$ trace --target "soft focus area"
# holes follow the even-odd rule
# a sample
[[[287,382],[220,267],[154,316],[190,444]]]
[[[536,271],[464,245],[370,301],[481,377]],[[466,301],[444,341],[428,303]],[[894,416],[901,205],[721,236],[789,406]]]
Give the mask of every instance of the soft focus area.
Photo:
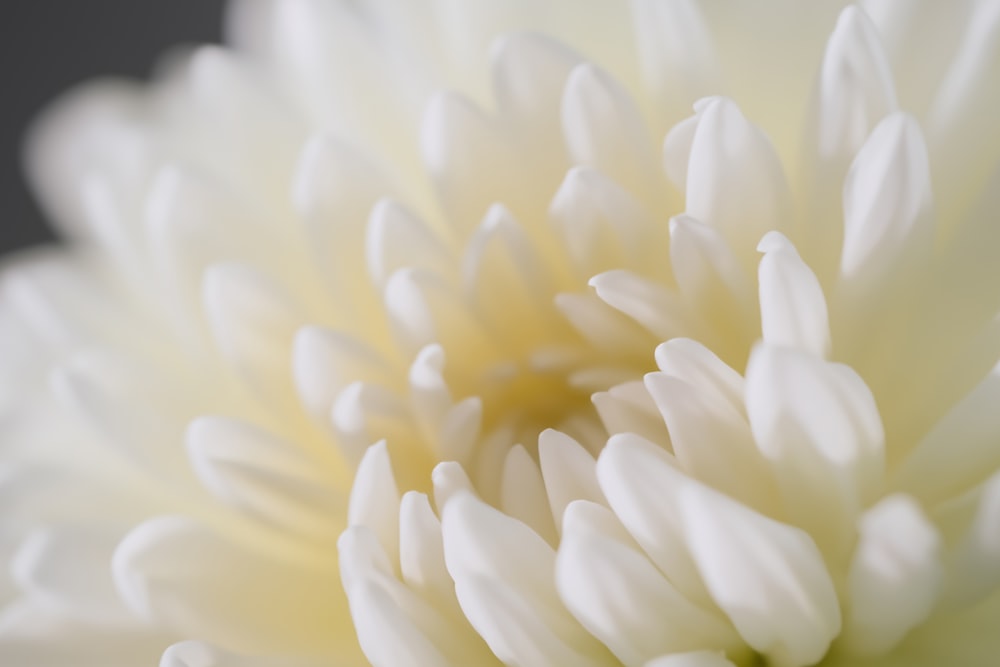
[[[8,257],[0,282],[0,664],[42,667],[495,667],[996,667],[1000,645],[1000,0],[311,0],[236,0],[227,7],[224,44],[169,49],[142,80],[108,77],[68,91],[38,115],[27,135],[25,173],[62,243]]]

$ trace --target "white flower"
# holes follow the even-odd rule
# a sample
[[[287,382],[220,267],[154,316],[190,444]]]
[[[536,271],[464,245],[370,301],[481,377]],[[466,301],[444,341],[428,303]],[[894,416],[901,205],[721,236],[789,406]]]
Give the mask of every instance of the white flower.
[[[29,173],[71,245],[12,260],[3,275],[0,321],[4,365],[0,383],[0,557],[11,574],[0,590],[0,663],[110,667],[161,662],[162,667],[469,666],[783,667],[993,665],[1000,654],[1000,327],[1000,127],[1000,4],[996,0],[718,3],[689,0],[479,0],[245,0],[230,8],[231,50],[210,46],[171,55],[150,87],[105,81],[72,93],[42,119],[31,139]]]

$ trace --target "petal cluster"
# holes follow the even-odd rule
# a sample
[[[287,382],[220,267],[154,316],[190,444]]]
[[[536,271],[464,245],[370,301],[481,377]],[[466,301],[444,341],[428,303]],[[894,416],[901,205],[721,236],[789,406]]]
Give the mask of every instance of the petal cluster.
[[[230,47],[201,47],[171,55],[148,87],[111,80],[73,91],[40,120],[30,140],[29,174],[68,245],[12,260],[2,273],[0,416],[0,559],[11,575],[0,586],[0,657],[5,664],[97,665],[161,662],[162,667],[563,665],[665,667],[992,665],[1000,649],[993,627],[1000,613],[999,264],[1000,13],[994,0],[930,3],[769,0],[730,6],[692,0],[605,2],[245,0],[229,8]]]

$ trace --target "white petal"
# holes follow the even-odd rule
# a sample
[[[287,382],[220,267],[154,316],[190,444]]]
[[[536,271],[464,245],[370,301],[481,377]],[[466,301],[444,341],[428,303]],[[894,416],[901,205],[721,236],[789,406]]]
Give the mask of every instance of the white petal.
[[[449,663],[432,642],[390,595],[372,581],[352,582],[350,593],[351,611],[359,642],[366,657],[374,667],[449,667]]]
[[[436,458],[467,463],[472,454],[479,435],[482,418],[482,400],[478,397],[469,397],[455,404],[443,374],[445,361],[444,352],[440,345],[432,344],[420,350],[410,369],[409,376],[411,402],[415,420],[425,439],[435,451]]]
[[[197,636],[225,645],[238,645],[251,652],[274,653],[321,651],[335,643],[339,612],[328,600],[341,594],[333,564],[322,570],[297,561],[275,558],[269,551],[278,546],[258,543],[252,546],[239,543],[192,519],[181,517],[161,517],[139,524],[117,547],[111,565],[119,593],[130,607],[145,618],[172,628],[180,635]],[[288,624],[287,618],[300,618],[300,623]]]
[[[200,417],[188,427],[186,438],[187,451],[195,472],[201,482],[219,499],[285,530],[292,530],[332,544],[338,527],[332,516],[344,510],[344,499],[329,486],[330,478],[338,475],[336,462],[322,459],[292,443],[244,421],[220,417]]]
[[[469,621],[486,642],[494,655],[505,665],[516,667],[528,667],[534,665],[579,665],[583,667],[604,667],[609,659],[604,648],[590,642],[579,648],[559,637],[547,625],[549,619],[531,600],[521,597],[503,582],[480,575],[471,575],[456,582],[456,590],[464,612]]]
[[[784,228],[789,213],[788,190],[780,160],[766,135],[743,116],[736,104],[726,98],[712,98],[699,105],[699,123],[691,144],[686,183],[686,212],[694,218],[712,226],[723,234],[739,258],[747,265],[758,240],[768,231]]]
[[[502,201],[516,208],[520,183],[519,172],[514,168],[509,141],[497,123],[469,101],[454,93],[439,93],[430,101],[424,114],[420,138],[423,160],[434,182],[439,198],[443,202],[453,236],[461,242],[482,218],[491,204]]]
[[[594,457],[576,441],[563,433],[551,429],[547,429],[539,435],[539,458],[549,504],[557,528],[562,529],[562,518],[567,505],[576,500],[587,500],[599,503],[606,502],[597,481]]]
[[[624,664],[640,664],[663,653],[701,648],[721,648],[740,643],[732,629],[724,619],[696,606],[676,590],[645,556],[618,540],[606,537],[587,527],[567,517],[556,564],[556,580],[560,595],[574,616]]]
[[[660,340],[675,338],[681,335],[694,335],[698,333],[696,327],[682,305],[678,296],[659,283],[647,280],[627,270],[614,270],[597,275],[590,280],[589,284],[604,302],[633,319]]]
[[[697,651],[685,653],[679,653],[663,656],[647,662],[643,667],[736,667],[733,663],[728,660],[720,653],[708,651]]]
[[[815,275],[801,259],[792,244],[778,232],[768,232],[758,246],[758,251],[765,253],[759,264],[759,284],[761,321],[764,341],[770,345],[793,347],[821,358],[829,355],[831,346],[829,321],[825,296]]]
[[[391,368],[385,359],[365,342],[344,333],[316,326],[307,326],[298,330],[294,337],[292,353],[292,368],[297,391],[304,405],[316,419],[327,419],[337,396],[348,384],[361,379],[378,383],[389,383],[392,378]]]
[[[631,434],[618,434],[611,437],[598,459],[597,474],[601,488],[615,514],[652,561],[674,586],[687,598],[698,604],[707,603],[708,596],[682,535],[683,529],[676,500],[680,487],[691,481],[679,470],[669,454],[658,447]]]
[[[655,359],[660,370],[666,374],[679,379],[697,388],[715,400],[727,403],[738,413],[744,414],[744,379],[739,373],[726,364],[709,349],[697,341],[684,338],[678,338],[660,344],[655,351]]]
[[[844,185],[844,240],[840,266],[841,276],[854,291],[877,289],[891,276],[894,281],[903,280],[899,271],[926,249],[930,239],[931,182],[927,152],[919,126],[913,118],[901,113],[891,115],[877,125],[852,164]]]
[[[679,292],[688,307],[696,310],[717,330],[730,332],[727,337],[735,337],[741,346],[746,345],[740,338],[748,339],[757,335],[758,312],[753,292],[752,276],[745,271],[723,235],[717,230],[686,215],[680,215],[670,219],[670,261]]]
[[[415,590],[440,601],[447,600],[454,601],[453,584],[445,565],[440,522],[434,512],[426,495],[409,490],[403,497],[399,507],[400,545],[399,551],[401,572],[404,582]]]
[[[551,303],[555,288],[553,274],[560,273],[561,266],[546,266],[550,258],[540,256],[527,232],[503,205],[495,204],[490,209],[470,239],[462,258],[462,281],[465,292],[476,309],[482,313],[487,327],[500,330],[509,327],[512,313],[524,313],[519,318],[518,328],[527,336],[542,337],[547,336],[558,323],[552,312]]]
[[[1000,91],[997,74],[1000,63],[1000,6],[987,0],[972,3],[970,14],[958,44],[958,50],[936,93],[927,115],[928,141],[934,153],[935,185],[940,185],[942,205],[952,204],[970,184],[976,189],[994,167],[1000,150],[1000,141],[994,133],[977,131],[977,128],[989,127],[995,117]],[[955,178],[953,170],[960,170],[964,178]]]
[[[893,473],[892,488],[913,495],[926,504],[935,504],[956,497],[976,486],[1000,468],[1000,450],[996,445],[1000,429],[1000,412],[996,408],[1000,393],[1000,368],[994,368],[985,379],[952,408],[916,446]]]
[[[394,560],[399,552],[399,512],[400,496],[397,488],[387,447],[384,441],[370,447],[358,467],[351,492],[348,513],[348,526],[366,526],[376,534],[387,555]]]
[[[971,525],[949,558],[947,586],[944,595],[949,604],[959,606],[973,605],[991,595],[995,595],[1000,583],[1000,473],[996,473],[984,484]]]
[[[411,442],[415,427],[411,420],[405,401],[396,393],[382,386],[358,381],[346,386],[336,397],[330,413],[330,421],[337,436],[336,445],[349,465],[357,466],[370,445],[380,438],[397,442]]]
[[[599,349],[606,350],[616,350],[620,355],[623,350],[631,350],[637,361],[649,356],[640,352],[649,349],[651,337],[633,321],[600,300],[595,294],[558,294],[555,300],[555,305],[586,340]]]
[[[369,660],[379,665],[414,664],[492,664],[482,642],[459,616],[449,616],[449,609],[437,605],[434,599],[426,599],[401,582],[383,568],[384,554],[367,528],[356,526],[345,531],[338,544],[342,566],[342,576],[358,638]],[[386,647],[387,641],[395,645]]]
[[[397,194],[397,187],[371,157],[337,140],[321,135],[313,138],[304,146],[297,167],[293,184],[293,200],[296,210],[303,220],[311,247],[317,255],[318,264],[326,272],[330,286],[337,287],[339,281],[349,280],[353,290],[358,288],[356,276],[367,275],[364,264],[365,229],[371,210],[379,200]],[[361,307],[356,302],[357,297],[340,288],[337,295],[356,308]]]
[[[687,187],[688,170],[692,146],[700,120],[698,114],[686,118],[672,127],[665,137],[663,147],[662,156],[665,174],[670,182],[677,190],[684,192]],[[699,102],[693,105],[697,110],[703,103]]]
[[[432,480],[434,488],[434,499],[439,515],[448,502],[453,496],[462,492],[473,493],[473,486],[462,466],[454,461],[446,461],[438,464],[432,472]]]
[[[633,0],[631,6],[641,69],[647,89],[651,91],[658,106],[658,114],[662,119],[657,129],[664,130],[685,116],[694,102],[705,96],[721,93],[721,72],[708,27],[696,1],[690,0]]]
[[[591,400],[607,433],[631,432],[653,442],[669,442],[669,435],[661,416],[644,385],[641,381],[631,381],[613,386],[610,390],[594,392],[591,396]]]
[[[780,504],[773,488],[773,479],[765,461],[756,447],[746,418],[726,401],[678,378],[662,373],[652,373],[645,376],[646,387],[659,409],[668,428],[673,451],[684,471],[691,476],[732,496],[763,512],[772,513]]]
[[[433,343],[439,343],[449,350],[455,342],[457,349],[465,349],[471,354],[485,354],[493,349],[489,331],[485,330],[483,324],[469,308],[458,291],[440,275],[423,270],[406,268],[396,271],[387,281],[384,294],[385,305],[396,335],[403,349],[415,353],[424,346]]]
[[[845,621],[843,641],[853,653],[865,655],[882,655],[892,649],[906,634],[929,616],[936,601],[942,573],[939,555],[940,539],[936,530],[913,499],[902,495],[893,495],[885,498],[865,513],[859,520],[859,540],[848,572],[849,608]]]
[[[871,130],[881,119],[898,108],[891,69],[884,51],[876,28],[864,11],[855,6],[849,6],[842,11],[835,28],[828,41],[819,76],[819,87],[816,104],[818,153],[821,160],[838,163],[842,169],[860,148]]]
[[[881,41],[891,61],[899,98],[907,101],[907,107],[923,115],[931,104],[933,95],[953,60],[953,56],[963,40],[963,33],[970,20],[970,13],[975,1],[964,0],[944,5],[934,0],[863,0],[859,4],[877,27]]]
[[[514,445],[507,454],[502,472],[500,507],[504,513],[523,522],[533,529],[537,534],[553,544],[558,541],[555,524],[547,506],[546,488],[538,465],[522,445]]]
[[[575,268],[583,280],[603,271],[626,267],[638,268],[654,257],[663,261],[658,248],[653,248],[656,238],[650,239],[650,230],[655,229],[655,224],[649,214],[632,195],[599,171],[588,167],[575,167],[569,170],[552,201],[549,211],[550,218],[565,244]]]
[[[495,98],[505,120],[513,125],[521,146],[529,147],[535,157],[532,167],[540,176],[535,186],[541,189],[553,187],[562,177],[569,163],[560,125],[560,109],[564,86],[571,70],[581,61],[581,57],[553,39],[536,33],[514,33],[500,37],[493,47],[492,62],[492,77]],[[550,196],[552,192],[540,193],[543,197]]]
[[[229,652],[212,645],[197,641],[185,641],[171,646],[164,653],[158,667],[319,667],[321,663],[315,660],[307,658],[295,658],[285,656],[278,658],[250,657]]]
[[[221,260],[237,260],[253,264],[264,263],[275,254],[279,242],[261,220],[239,205],[235,198],[228,196],[221,184],[191,169],[175,165],[165,165],[156,175],[145,201],[144,222],[147,245],[162,288],[167,296],[174,326],[190,345],[201,351],[208,333],[197,307],[202,275],[206,267]]]
[[[761,345],[754,350],[747,368],[746,403],[751,428],[759,449],[770,462],[787,510],[795,523],[807,528],[825,549],[842,550],[853,531],[855,517],[880,488],[884,467],[884,434],[874,398],[862,379],[847,366],[828,363],[794,350]]]
[[[426,224],[423,220],[392,199],[380,199],[373,207],[369,218],[365,245],[368,273],[376,285],[383,288],[391,275],[397,270],[405,267],[432,270],[447,270],[454,262],[448,248]]]
[[[564,609],[557,595],[551,573],[555,565],[555,553],[538,535],[525,525],[491,508],[468,493],[457,493],[447,503],[441,516],[447,568],[455,581],[458,599],[468,619],[498,657],[507,664],[567,664],[600,665],[604,651],[575,622]]]
[[[92,351],[78,353],[65,365],[54,370],[49,378],[53,392],[62,405],[69,408],[69,414],[78,415],[101,436],[100,442],[111,449],[116,456],[138,466],[153,478],[187,485],[192,479],[182,453],[175,445],[183,430],[188,405],[176,398],[166,398],[176,390],[171,385],[159,385],[152,369],[111,353]],[[161,406],[168,402],[174,409],[165,411]]]
[[[745,641],[777,664],[800,667],[817,663],[826,653],[831,642],[840,632],[841,620],[836,591],[815,543],[803,531],[767,518],[713,490],[697,485],[687,485],[680,489],[680,507],[686,538],[698,567],[715,601],[727,614]]]
[[[564,136],[571,156],[575,164],[597,168],[644,202],[655,202],[656,183],[651,177],[657,173],[650,139],[639,111],[631,97],[610,75],[591,64],[585,63],[574,68],[567,81],[562,104],[562,119]]]
[[[64,613],[112,625],[128,621],[129,613],[119,598],[110,575],[109,563],[113,552],[124,531],[115,527],[91,524],[39,527],[24,541],[10,563],[10,576],[20,588]]]
[[[220,351],[258,392],[281,405],[288,403],[287,394],[281,391],[290,387],[291,349],[294,333],[304,318],[292,298],[269,277],[248,266],[230,263],[212,265],[205,273],[203,284],[203,302],[212,332]]]

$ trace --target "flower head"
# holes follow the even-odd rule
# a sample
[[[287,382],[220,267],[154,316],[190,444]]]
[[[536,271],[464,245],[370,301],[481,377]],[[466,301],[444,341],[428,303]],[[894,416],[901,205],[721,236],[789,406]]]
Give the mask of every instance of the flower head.
[[[1000,462],[997,216],[1000,212],[1000,5],[993,1],[700,3],[693,0],[613,2],[258,0],[231,6],[231,48],[207,47],[172,55],[150,87],[107,81],[73,92],[43,117],[32,138],[29,173],[71,246],[14,260],[2,278],[3,383],[2,554],[11,574],[0,624],[0,656],[15,664],[118,664],[162,659],[163,667],[559,665],[681,667],[992,664],[1000,648],[992,627],[1000,614]]]

